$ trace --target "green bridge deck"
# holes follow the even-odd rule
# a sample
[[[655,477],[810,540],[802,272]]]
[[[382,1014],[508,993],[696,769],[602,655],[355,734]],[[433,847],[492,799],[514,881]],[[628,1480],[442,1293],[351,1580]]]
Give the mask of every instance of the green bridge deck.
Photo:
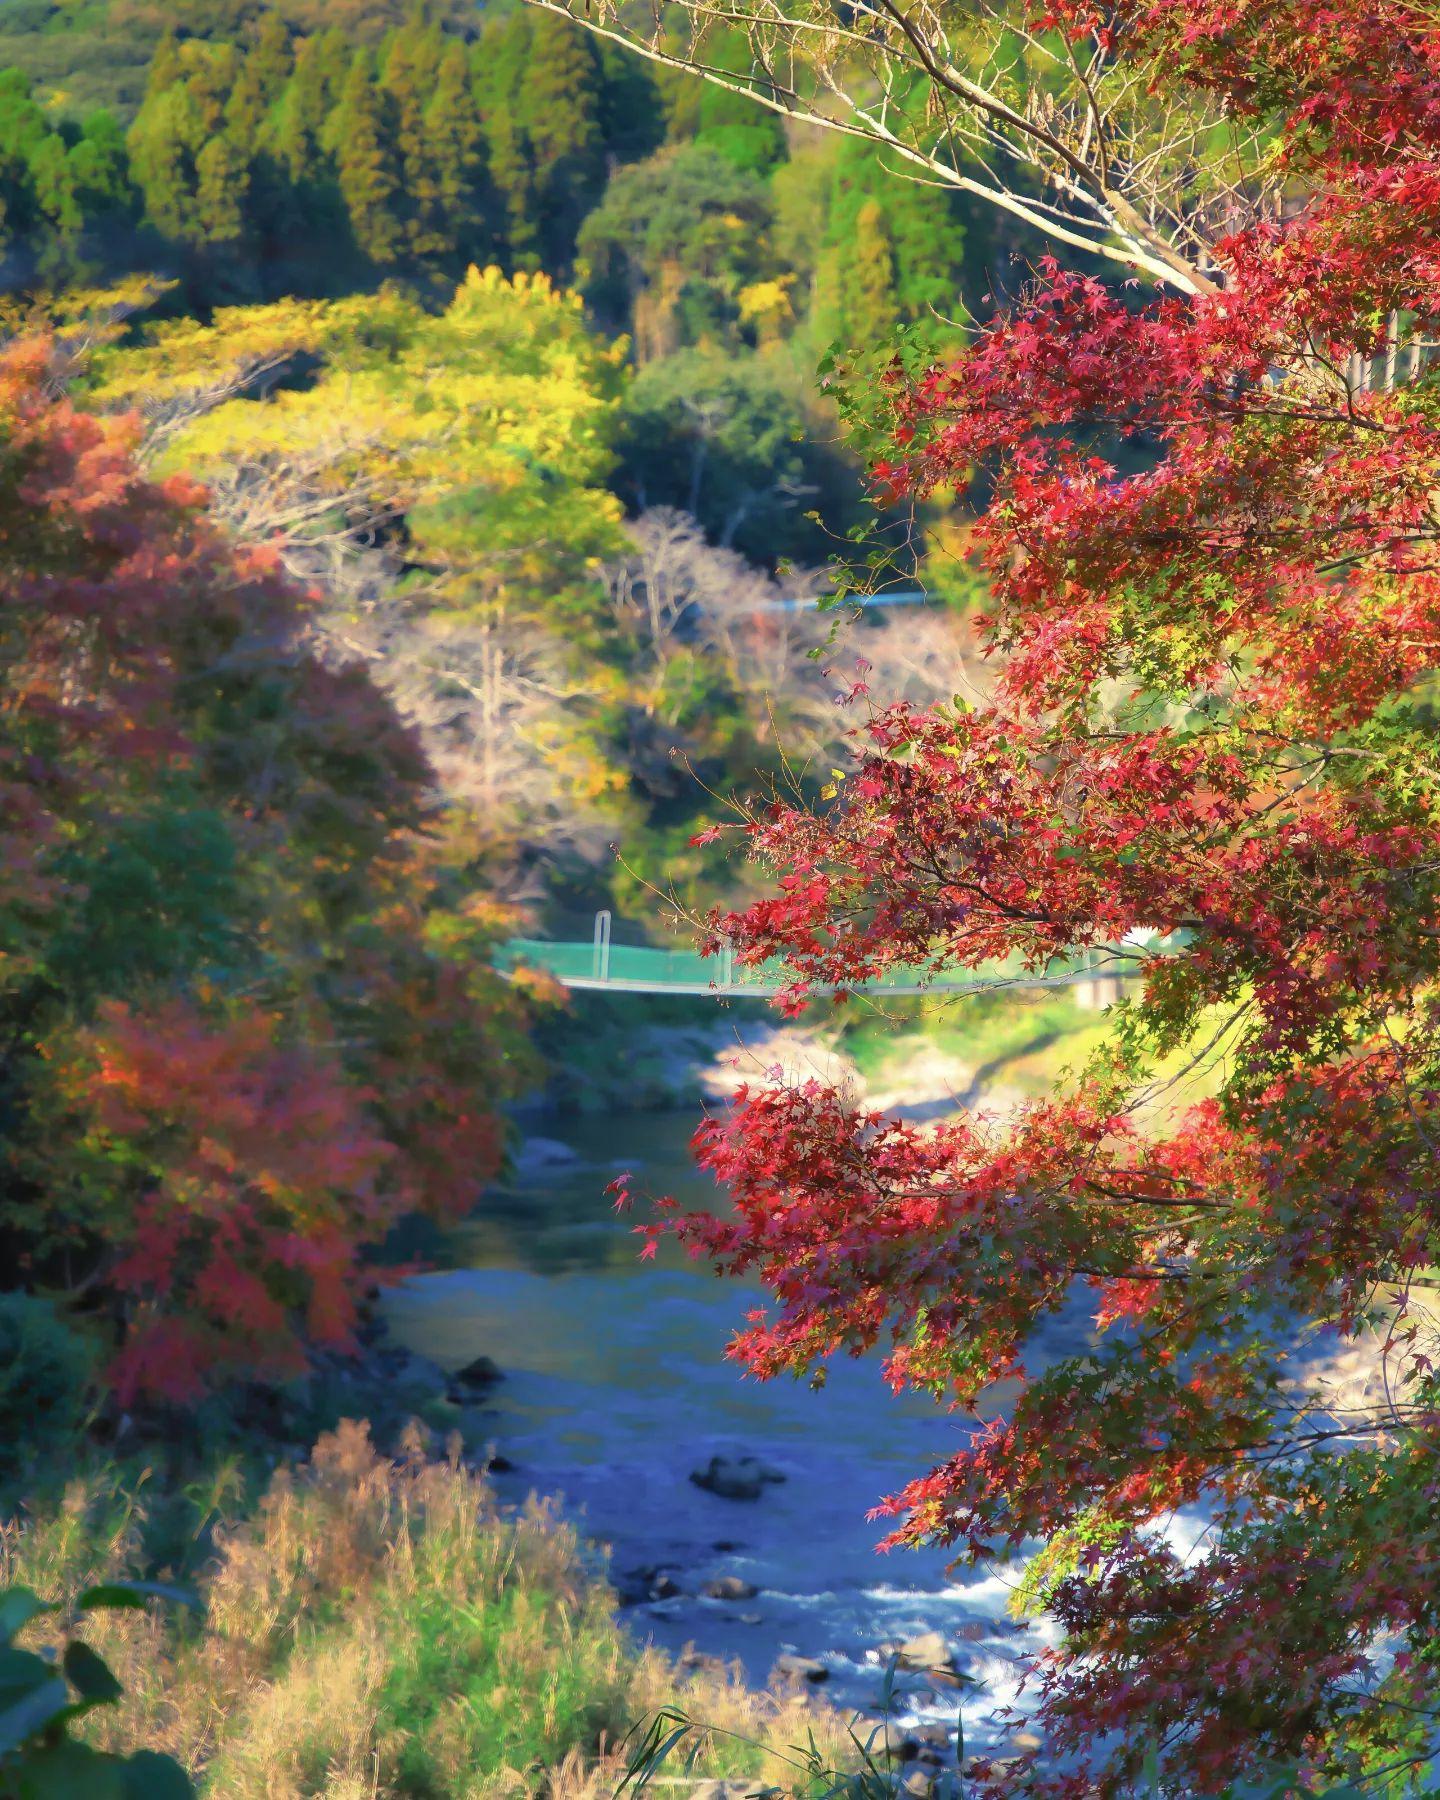
[[[536,938],[515,938],[499,947],[496,966],[508,973],[522,966],[546,972],[568,988],[622,992],[704,995],[719,998],[764,998],[776,995],[794,976],[778,961],[755,968],[740,966],[729,952],[705,959],[697,951],[612,943],[606,915],[601,914],[592,940],[559,941]],[[1016,963],[943,971],[897,969],[855,987],[864,991],[896,995],[987,990],[1002,986],[1037,988],[1112,981],[1129,971],[1124,963],[1081,957],[1053,964],[1045,974],[1025,971]]]

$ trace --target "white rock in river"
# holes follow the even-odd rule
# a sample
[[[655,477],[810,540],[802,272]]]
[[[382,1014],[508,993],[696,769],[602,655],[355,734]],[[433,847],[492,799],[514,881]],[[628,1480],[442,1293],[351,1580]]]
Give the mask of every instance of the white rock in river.
[[[943,1635],[936,1630],[907,1639],[900,1645],[896,1659],[898,1667],[903,1670],[923,1672],[932,1682],[942,1686],[960,1686],[963,1679]]]

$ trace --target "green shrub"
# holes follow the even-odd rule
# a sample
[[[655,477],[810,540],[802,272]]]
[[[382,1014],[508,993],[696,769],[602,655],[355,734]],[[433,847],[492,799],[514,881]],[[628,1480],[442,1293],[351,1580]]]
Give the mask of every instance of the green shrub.
[[[38,1459],[72,1438],[81,1426],[94,1373],[94,1356],[89,1343],[57,1314],[50,1302],[19,1292],[0,1293],[0,1446],[23,1447],[25,1460],[33,1467]]]

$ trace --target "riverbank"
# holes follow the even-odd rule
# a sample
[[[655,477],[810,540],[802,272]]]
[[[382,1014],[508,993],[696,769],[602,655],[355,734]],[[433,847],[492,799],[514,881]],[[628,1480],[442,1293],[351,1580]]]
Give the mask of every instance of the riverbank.
[[[617,1620],[613,1597],[572,1525],[548,1499],[503,1506],[490,1483],[456,1455],[436,1461],[413,1432],[396,1458],[379,1453],[366,1426],[350,1421],[321,1436],[308,1458],[278,1468],[255,1505],[231,1524],[214,1526],[194,1583],[200,1613],[170,1607],[102,1616],[86,1635],[123,1684],[123,1698],[86,1719],[85,1732],[99,1746],[163,1749],[190,1771],[206,1800],[361,1800],[378,1795],[422,1793],[436,1800],[531,1794],[566,1800],[611,1793],[624,1768],[626,1734],[662,1706],[677,1706],[708,1726],[690,1771],[694,1780],[774,1780],[774,1757],[809,1733],[838,1764],[846,1747],[841,1721],[791,1684],[763,1694],[747,1690],[734,1671],[705,1662],[685,1666],[634,1642]],[[12,1522],[0,1536],[0,1587],[21,1583],[48,1597],[68,1597],[94,1583],[148,1576],[146,1487],[101,1464],[70,1481],[60,1508]],[[47,1640],[44,1623],[29,1632],[37,1648]]]
[[[0,1494],[0,1590],[23,1586],[64,1607],[93,1584],[158,1580],[197,1603],[93,1616],[85,1635],[121,1681],[122,1698],[85,1719],[81,1734],[100,1748],[163,1750],[185,1766],[207,1800],[350,1800],[423,1793],[433,1800],[530,1795],[572,1800],[611,1794],[624,1771],[630,1734],[663,1707],[677,1707],[704,1726],[685,1784],[720,1800],[729,1781],[749,1791],[783,1777],[787,1748],[810,1737],[836,1767],[854,1752],[842,1719],[795,1669],[760,1687],[747,1684],[736,1662],[700,1653],[669,1655],[632,1630],[602,1550],[496,1446],[503,1372],[484,1354],[448,1369],[408,1348],[372,1313],[353,1356],[318,1353],[305,1380],[233,1395],[228,1410],[181,1433],[158,1417],[122,1417],[103,1442],[78,1434],[34,1469],[10,1471]],[[59,1625],[45,1617],[25,1631],[26,1647],[44,1649]]]
[[[867,1103],[914,1118],[936,1117],[962,1106],[1004,1107],[1049,1091],[1061,1069],[1078,1064],[1103,1037],[1102,1014],[1086,990],[1011,988],[942,999],[891,999],[883,1007],[819,1002],[798,1022],[786,1022],[765,1002],[583,992],[570,993],[566,1008],[542,1028],[539,1046],[549,1065],[547,1079],[514,1109],[522,1129],[533,1135],[558,1118],[700,1107],[727,1097],[741,1080],[765,1079],[777,1066],[789,1077],[836,1080]]]

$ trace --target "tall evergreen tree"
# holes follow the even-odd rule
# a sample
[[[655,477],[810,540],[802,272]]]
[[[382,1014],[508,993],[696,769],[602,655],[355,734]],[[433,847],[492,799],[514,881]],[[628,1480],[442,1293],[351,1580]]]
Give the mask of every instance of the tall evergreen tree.
[[[253,52],[241,64],[235,84],[225,105],[223,130],[241,145],[251,149],[258,145],[270,106],[265,90],[263,72]]]
[[[266,273],[272,291],[333,292],[349,276],[351,232],[339,187],[335,155],[328,147],[332,111],[328,77],[318,39],[312,38],[298,44],[295,70],[270,118],[264,167],[273,172],[274,187],[264,209]]]
[[[629,163],[653,154],[664,141],[666,132],[666,109],[654,69],[646,61],[618,45],[603,39],[597,41],[602,75],[600,122],[607,156],[612,162]]]
[[[132,211],[133,197],[123,131],[111,112],[101,109],[91,114],[84,122],[80,136],[69,152],[77,193],[87,221],[102,219],[120,222]]]
[[[147,98],[156,96],[174,86],[180,80],[182,71],[179,46],[173,26],[168,27],[156,48],[148,69],[146,89]]]
[[[895,265],[884,209],[874,196],[865,200],[856,214],[853,241],[842,253],[846,274],[842,286],[846,340],[858,347],[891,343],[901,322],[901,305],[897,294]]]
[[[50,133],[34,145],[28,160],[28,177],[36,225],[70,243],[78,238],[83,224],[83,214],[76,186],[74,171],[64,141],[58,133]]]
[[[403,200],[400,213],[408,256],[418,261],[435,260],[453,248],[442,215],[438,170],[427,124],[427,109],[435,90],[444,46],[438,29],[425,26],[417,18],[391,35],[385,47],[381,83],[388,97]]]
[[[216,135],[224,129],[227,108],[240,82],[244,61],[237,46],[230,41],[212,44],[186,46],[189,53],[184,60],[184,82],[192,101],[202,142]]]
[[[400,262],[406,246],[402,214],[403,190],[388,97],[374,76],[369,56],[363,51],[355,54],[334,124],[339,185],[356,245],[373,262],[385,268]]]
[[[211,246],[233,247],[244,238],[247,222],[247,205],[251,184],[251,162],[242,143],[228,132],[220,132],[207,141],[196,158],[196,185],[195,220],[200,241]]]
[[[519,115],[535,15],[523,6],[507,17],[488,24],[471,52],[472,86],[482,120],[489,183],[499,204],[507,262],[512,269],[535,269],[541,265],[541,249],[534,163],[527,136]]]
[[[279,13],[271,11],[262,19],[247,59],[248,66],[252,69],[264,106],[268,109],[278,101],[294,70],[295,56],[291,35]]]
[[[530,51],[516,110],[530,149],[536,184],[536,213],[541,252],[546,268],[565,275],[570,271],[579,227],[600,196],[607,173],[603,124],[603,71],[593,36],[550,13],[528,13],[531,24]]]
[[[289,183],[296,188],[306,187],[321,176],[326,126],[332,107],[318,39],[303,40],[297,53],[295,71],[280,100],[274,121],[273,140],[274,152]]]
[[[963,203],[953,195],[925,184],[897,179],[867,145],[845,143],[837,148],[826,208],[824,245],[816,282],[818,334],[853,347],[880,342],[875,331],[906,326],[940,343],[956,335],[947,321],[964,321],[971,249]]]
[[[425,135],[431,151],[438,204],[452,258],[464,261],[489,261],[496,252],[485,169],[483,130],[470,79],[469,62],[464,46],[457,38],[447,45],[439,68],[433,96],[425,112]]]
[[[195,226],[195,160],[204,138],[196,108],[187,83],[179,82],[155,92],[145,103],[130,130],[127,141],[132,175],[142,197],[146,217],[165,235],[178,241],[192,236]]]
[[[338,27],[332,26],[307,41],[308,55],[313,61],[314,76],[323,94],[326,115],[335,113],[342,101],[353,58],[353,48],[343,32]]]
[[[28,233],[37,222],[33,173],[33,164],[47,140],[53,135],[43,110],[33,96],[29,78],[19,68],[0,69],[0,208],[7,232],[13,235]]]

